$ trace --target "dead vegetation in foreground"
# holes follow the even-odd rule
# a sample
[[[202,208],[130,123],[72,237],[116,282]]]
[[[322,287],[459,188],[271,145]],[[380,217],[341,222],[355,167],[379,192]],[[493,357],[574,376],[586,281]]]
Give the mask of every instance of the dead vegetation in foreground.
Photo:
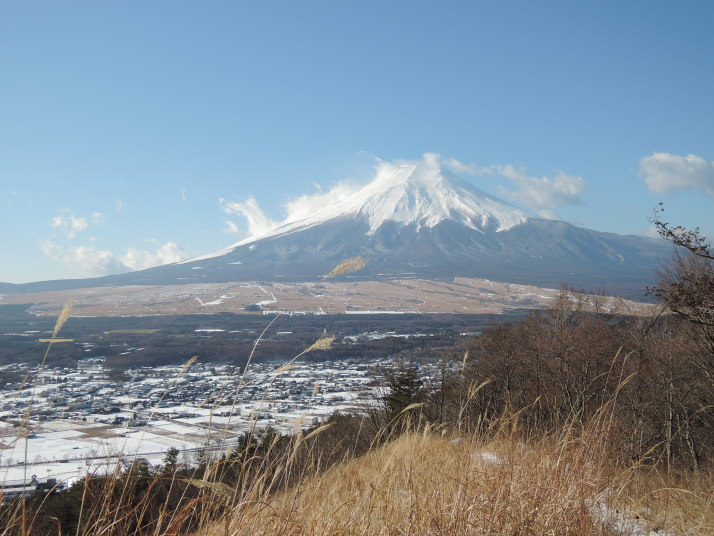
[[[0,534],[23,536],[131,536],[254,536],[534,535],[597,536],[706,536],[714,534],[714,475],[710,469],[661,472],[662,465],[633,464],[626,466],[608,440],[608,420],[583,428],[572,426],[546,436],[536,436],[519,429],[518,416],[504,415],[487,434],[457,435],[424,423],[414,425],[408,418],[395,429],[372,429],[368,419],[336,418],[310,432],[288,438],[280,435],[257,436],[229,455],[197,467],[180,466],[175,459],[154,470],[138,462],[107,477],[88,477],[60,495],[66,495],[65,502],[55,503],[51,494],[37,501],[16,501],[3,511]],[[80,513],[75,523],[69,524],[64,507]],[[405,411],[417,417],[421,408],[416,405]],[[44,507],[44,519],[37,516]]]
[[[282,536],[373,535],[611,535],[615,534],[714,535],[714,481],[710,473],[697,472],[685,483],[644,468],[616,469],[601,441],[596,438],[562,436],[545,438],[532,443],[522,443],[514,436],[502,436],[485,443],[475,438],[447,438],[433,432],[405,433],[394,441],[361,457],[336,466],[321,475],[303,480],[291,488],[272,497],[256,497],[248,503],[234,506],[223,520],[196,531],[195,536],[227,536],[260,535]]]

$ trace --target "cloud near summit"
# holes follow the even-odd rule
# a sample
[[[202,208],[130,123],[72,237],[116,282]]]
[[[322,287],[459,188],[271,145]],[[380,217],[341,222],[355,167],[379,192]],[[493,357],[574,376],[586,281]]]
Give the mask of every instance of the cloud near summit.
[[[273,220],[265,214],[254,197],[250,197],[244,201],[231,201],[221,198],[218,203],[220,207],[226,214],[241,216],[246,219],[248,227],[248,235],[252,237],[262,236],[283,225],[302,220],[320,209],[340,201],[357,191],[360,187],[343,180],[324,193],[318,185],[318,192],[311,194],[304,194],[283,204],[286,215],[283,220]],[[231,222],[225,222],[230,230],[236,225]]]
[[[378,160],[372,181],[377,180],[384,167],[420,163],[445,169],[457,174],[477,176],[498,176],[509,180],[515,187],[514,189],[498,188],[501,195],[536,212],[543,217],[556,219],[555,210],[566,205],[583,205],[580,195],[586,188],[586,181],[582,177],[559,172],[552,177],[545,176],[539,177],[531,176],[509,164],[497,164],[485,167],[462,162],[454,158],[444,158],[435,153],[424,153],[422,161],[401,161],[389,162]],[[348,180],[342,180],[325,191],[318,185],[318,191],[311,194],[304,194],[285,203],[283,207],[285,215],[283,219],[275,220],[267,216],[254,197],[249,197],[243,201],[233,201],[223,198],[219,199],[219,206],[226,214],[245,218],[247,225],[247,237],[258,238],[282,226],[302,220],[323,208],[344,200],[364,186]],[[239,229],[233,221],[227,221],[224,231],[234,233]]]
[[[579,197],[586,187],[586,181],[581,177],[559,172],[553,177],[540,177],[530,176],[511,165],[496,165],[489,168],[492,173],[506,178],[519,188],[513,191],[501,187],[502,195],[532,208],[545,218],[556,219],[555,209],[567,205],[582,205],[584,201]]]

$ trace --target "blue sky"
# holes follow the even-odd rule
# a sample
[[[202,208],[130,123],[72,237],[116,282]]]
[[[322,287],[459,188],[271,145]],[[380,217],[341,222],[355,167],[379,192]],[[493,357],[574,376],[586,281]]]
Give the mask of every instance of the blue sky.
[[[9,0],[0,4],[0,169],[0,281],[15,282],[99,275],[212,252],[242,239],[249,229],[244,216],[227,208],[254,199],[269,218],[279,219],[287,201],[347,179],[357,183],[369,180],[375,160],[416,160],[429,151],[492,172],[464,176],[467,180],[526,209],[594,229],[625,234],[651,232],[648,218],[658,201],[664,201],[668,220],[714,233],[714,34],[714,3],[697,1],[559,2],[280,1],[266,2],[214,1],[30,2]]]

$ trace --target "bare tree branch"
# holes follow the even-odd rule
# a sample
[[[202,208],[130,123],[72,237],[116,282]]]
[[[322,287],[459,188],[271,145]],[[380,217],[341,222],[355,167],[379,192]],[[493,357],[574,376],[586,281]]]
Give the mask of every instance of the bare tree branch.
[[[662,215],[664,211],[663,204],[661,201],[654,210],[654,214],[649,220],[656,228],[658,233],[664,238],[679,246],[683,247],[698,256],[707,259],[714,260],[714,256],[711,251],[711,246],[708,242],[707,238],[701,232],[699,226],[693,230],[688,229],[682,226],[674,226],[663,220]]]

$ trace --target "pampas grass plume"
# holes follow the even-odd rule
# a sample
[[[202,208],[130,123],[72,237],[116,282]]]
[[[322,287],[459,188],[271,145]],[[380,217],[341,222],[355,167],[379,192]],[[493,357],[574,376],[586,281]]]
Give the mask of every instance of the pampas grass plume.
[[[52,336],[53,340],[58,334],[62,327],[66,322],[70,316],[73,309],[73,302],[69,301],[63,308],[61,312],[56,321],[53,332]]]
[[[362,270],[367,265],[368,261],[366,258],[357,256],[348,259],[331,270],[322,280],[326,280],[338,275],[353,273]]]

